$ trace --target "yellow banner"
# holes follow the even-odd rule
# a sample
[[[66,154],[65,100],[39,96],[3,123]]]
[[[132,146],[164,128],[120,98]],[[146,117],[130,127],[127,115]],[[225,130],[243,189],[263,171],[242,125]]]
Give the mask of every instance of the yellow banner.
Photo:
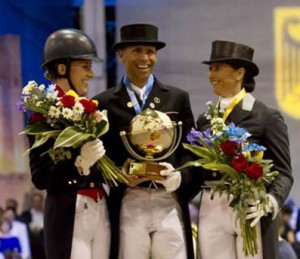
[[[292,117],[300,119],[300,7],[280,7],[275,9],[274,13],[275,33],[275,90],[278,103],[282,110]]]

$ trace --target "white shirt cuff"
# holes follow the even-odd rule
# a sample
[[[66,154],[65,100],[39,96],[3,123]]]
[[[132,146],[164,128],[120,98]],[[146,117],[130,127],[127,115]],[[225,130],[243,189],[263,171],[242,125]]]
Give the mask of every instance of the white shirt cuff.
[[[267,194],[268,197],[270,202],[272,203],[273,207],[272,215],[272,219],[273,221],[276,217],[279,211],[279,206],[277,201],[273,195],[269,194]]]

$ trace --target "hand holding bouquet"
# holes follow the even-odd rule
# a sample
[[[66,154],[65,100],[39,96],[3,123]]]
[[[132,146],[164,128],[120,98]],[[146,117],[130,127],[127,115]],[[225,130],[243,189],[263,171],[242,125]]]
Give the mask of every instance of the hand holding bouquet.
[[[257,223],[260,217],[271,212],[270,207],[270,201],[265,186],[266,183],[271,183],[279,173],[276,171],[271,171],[272,166],[272,160],[263,160],[263,154],[266,149],[265,147],[248,141],[251,134],[244,129],[237,127],[233,124],[226,125],[223,120],[219,115],[218,109],[208,102],[209,108],[206,117],[210,122],[210,127],[204,131],[191,130],[187,137],[190,144],[183,144],[185,148],[194,153],[200,159],[186,163],[183,167],[190,166],[200,166],[210,171],[204,173],[209,173],[215,171],[221,172],[223,176],[220,182],[212,186],[213,192],[229,195],[230,205],[236,213],[238,219],[240,223],[243,240],[243,248],[245,256],[257,254],[258,250],[257,239]],[[252,208],[256,208],[254,212]]]
[[[30,81],[23,89],[19,106],[20,110],[30,114],[30,122],[21,133],[35,136],[35,143],[24,153],[27,154],[30,150],[42,145],[50,139],[54,139],[54,145],[46,152],[52,159],[56,163],[63,160],[72,158],[70,148],[78,148],[88,141],[97,139],[108,131],[109,125],[105,110],[101,111],[97,110],[97,101],[78,96],[75,92],[71,90],[65,93],[57,86],[51,85],[46,88],[43,84],[39,86],[35,81]],[[120,171],[108,157],[104,155],[97,162],[97,166],[102,172],[105,180],[108,185],[118,185],[117,181],[128,183]]]

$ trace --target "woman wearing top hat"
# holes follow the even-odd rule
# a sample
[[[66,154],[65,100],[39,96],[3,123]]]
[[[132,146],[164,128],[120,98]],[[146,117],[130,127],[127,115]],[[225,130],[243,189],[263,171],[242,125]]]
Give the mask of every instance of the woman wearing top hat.
[[[264,146],[268,149],[264,154],[264,159],[272,159],[274,163],[273,169],[279,171],[279,175],[270,185],[266,186],[269,198],[268,211],[264,211],[258,206],[254,206],[252,201],[249,206],[247,219],[251,220],[252,227],[258,223],[259,229],[258,246],[259,244],[258,255],[245,257],[242,249],[243,245],[240,228],[226,195],[221,196],[217,195],[211,196],[209,186],[214,182],[220,180],[221,174],[212,174],[208,171],[202,172],[205,188],[203,188],[199,215],[199,250],[201,259],[239,259],[244,258],[267,259],[278,259],[278,251],[277,214],[279,209],[283,204],[289,193],[293,182],[291,170],[288,133],[286,125],[280,112],[267,106],[250,94],[255,88],[254,78],[259,72],[257,65],[252,61],[254,50],[250,47],[239,43],[224,41],[213,41],[210,60],[201,62],[209,66],[208,77],[214,92],[218,97],[219,109],[225,111],[233,103],[237,103],[229,114],[225,122],[232,122],[237,126],[245,129],[251,134],[250,141]],[[202,131],[209,127],[209,123],[204,115],[200,115],[197,121],[197,128]]]
[[[163,162],[167,169],[159,173],[167,176],[165,180],[157,182],[141,179],[141,183],[131,187],[122,185],[116,188],[112,188],[109,196],[110,202],[112,229],[112,241],[111,258],[130,259],[163,259],[193,259],[191,224],[188,208],[188,191],[186,187],[190,179],[188,172],[182,173],[178,171],[170,172],[180,164],[185,151],[180,148]],[[107,109],[110,122],[110,130],[103,139],[109,157],[113,159],[116,164],[121,167],[128,158],[133,158],[126,149],[119,134],[123,130],[128,131],[132,119],[143,110],[148,108],[164,112],[172,112],[172,120],[183,121],[183,137],[194,124],[188,92],[161,82],[152,74],[157,60],[157,51],[167,45],[158,39],[158,28],[151,24],[132,24],[121,27],[121,41],[113,46],[121,62],[125,67],[126,73],[118,85],[94,97],[99,103],[99,109]]]

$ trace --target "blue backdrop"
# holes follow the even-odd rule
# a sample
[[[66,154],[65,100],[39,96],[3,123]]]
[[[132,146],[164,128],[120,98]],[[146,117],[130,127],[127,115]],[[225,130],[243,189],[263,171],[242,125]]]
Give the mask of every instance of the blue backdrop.
[[[34,80],[39,83],[48,83],[50,82],[43,77],[43,72],[40,66],[42,62],[43,46],[45,41],[49,34],[58,29],[65,28],[74,28],[75,20],[74,6],[79,6],[82,4],[82,0],[53,0],[49,1],[33,0],[0,0],[0,35],[9,34],[20,35],[20,43],[22,80],[24,85],[30,80]],[[6,62],[2,60],[1,62]]]

